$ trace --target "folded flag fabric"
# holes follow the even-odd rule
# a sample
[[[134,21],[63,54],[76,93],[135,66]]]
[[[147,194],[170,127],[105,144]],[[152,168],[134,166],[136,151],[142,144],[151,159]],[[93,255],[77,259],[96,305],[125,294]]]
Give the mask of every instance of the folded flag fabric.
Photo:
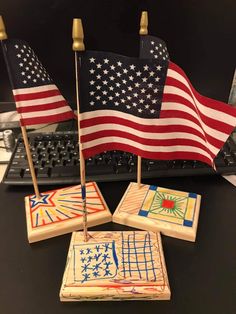
[[[173,63],[167,60],[131,58],[111,53],[86,51],[83,55],[81,63],[80,98],[81,111],[80,118],[80,126],[82,149],[85,159],[102,151],[115,150],[121,150],[130,152],[145,158],[156,159],[183,159],[198,160],[213,165],[213,160],[236,125],[236,110],[224,103],[210,99],[201,95],[195,91],[183,70]]]
[[[12,39],[14,40],[6,40],[2,43],[5,58],[12,87],[17,110],[20,120],[22,126],[49,123],[54,123],[75,118],[74,114],[70,107],[37,57],[29,45],[25,41]]]
[[[166,43],[161,39],[157,37],[148,35],[141,35],[140,38],[140,58],[152,58],[157,60],[161,60],[166,61],[164,60],[169,60],[169,55]]]

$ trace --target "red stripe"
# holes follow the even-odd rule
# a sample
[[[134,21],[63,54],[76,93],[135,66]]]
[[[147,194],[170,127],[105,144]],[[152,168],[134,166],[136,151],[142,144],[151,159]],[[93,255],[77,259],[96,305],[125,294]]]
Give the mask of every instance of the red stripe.
[[[203,135],[193,128],[188,126],[176,125],[158,125],[154,124],[152,125],[148,125],[140,124],[130,120],[118,117],[112,116],[104,116],[102,117],[96,117],[82,120],[80,123],[80,127],[83,128],[91,127],[92,126],[102,124],[117,124],[117,128],[120,125],[126,126],[135,129],[133,130],[137,130],[148,133],[162,133],[167,132],[165,133],[174,132],[183,132],[192,133],[201,137],[205,139]],[[157,120],[156,124],[157,122],[158,124],[158,118]]]
[[[188,87],[183,83],[172,77],[167,77],[166,79],[165,86],[171,86],[179,88],[182,91],[186,93],[192,98],[193,98],[192,95],[190,88],[191,87]],[[192,103],[191,106],[193,106]],[[178,96],[177,94],[176,96]],[[164,98],[164,95],[163,96]]]
[[[163,117],[169,118],[174,117],[182,118],[194,121],[195,119],[195,123],[199,125],[203,131],[208,142],[215,146],[220,147],[224,144],[224,142],[211,135],[205,130],[204,131],[204,126],[202,127],[200,123],[197,123],[197,119],[186,113],[180,111],[170,110],[163,115]],[[204,121],[206,125],[216,131],[219,131],[230,135],[233,131],[235,127],[234,125],[225,124],[225,123],[220,121],[211,119],[212,118],[208,118]],[[192,117],[192,119],[189,118]]]
[[[58,96],[56,95],[61,95],[58,89],[57,90],[55,86],[55,88],[54,90],[50,90],[39,92],[28,93],[16,95],[14,95],[14,98],[16,102],[23,101],[32,100],[41,99],[49,97]]]
[[[212,166],[212,161],[206,157],[198,153],[195,153],[182,151],[166,153],[160,152],[149,152],[141,150],[135,147],[119,143],[116,143],[112,142],[114,143],[103,144],[95,146],[91,148],[85,149],[83,149],[83,154],[85,159],[102,152],[104,151],[115,150],[120,150],[129,152],[140,156],[144,158],[151,159],[171,160],[176,159],[197,160],[204,162]]]
[[[148,139],[139,137],[133,134],[117,130],[107,130],[105,131],[101,131],[82,136],[81,137],[81,142],[84,143],[94,140],[102,138],[107,137],[117,136],[118,137],[127,139],[132,140],[137,143],[139,143],[143,145],[158,146],[177,146],[175,145],[182,146],[190,146],[197,147],[203,150],[209,154],[213,157],[215,156],[206,146],[194,140],[181,138],[181,139],[176,138],[172,139],[163,139],[159,140],[155,139]]]
[[[65,100],[64,100],[56,102],[45,104],[39,105],[35,105],[23,107],[17,107],[17,111],[19,114],[24,113],[35,112],[40,111],[44,111],[59,108],[66,106],[67,106],[67,104]]]
[[[117,124],[117,128],[119,128],[119,125],[122,125],[130,127],[134,129],[134,133],[136,129],[137,130],[142,131],[140,132],[150,133],[150,138],[152,133],[168,133],[183,132],[192,134],[197,136],[206,141],[206,138],[202,133],[195,129],[189,126],[185,125],[181,125],[173,124],[160,126],[158,125],[142,125],[132,121],[125,119],[117,117],[111,116],[106,116],[104,117],[99,117],[83,120],[81,122],[81,129],[86,127],[90,127],[95,126],[99,124]],[[217,147],[221,147],[223,142],[209,135],[207,135],[207,139],[210,144]],[[158,119],[157,122],[158,124]]]
[[[176,118],[188,120],[191,124],[191,122],[197,124],[202,130],[202,127],[200,121],[194,117],[190,114],[180,110],[167,110],[162,113],[162,118]],[[186,123],[187,125],[187,122]]]
[[[74,115],[72,111],[68,111],[68,112],[57,114],[55,114],[51,116],[40,117],[28,118],[24,118],[26,119],[21,118],[21,125],[24,126],[37,124],[41,124],[54,123],[66,120],[73,119],[74,117]]]
[[[164,112],[163,113],[162,118],[180,118],[188,120],[193,122],[197,124],[203,130],[207,140],[210,141],[211,135],[207,133],[204,129],[204,126],[202,127],[199,120],[198,120],[194,117],[186,112],[174,110],[168,110]],[[229,134],[233,131],[234,127],[227,125],[223,124],[225,123],[216,122],[216,123],[215,127],[212,126],[213,129],[218,130],[225,133],[229,133]],[[218,127],[222,124],[222,128]],[[209,124],[208,126],[210,127]],[[222,144],[223,146],[223,141]]]
[[[181,96],[168,93],[164,93],[166,94],[163,94],[163,102],[174,102],[182,104],[188,107],[194,111],[196,112],[196,113],[204,123],[210,127],[216,129],[220,131],[224,130],[228,132],[227,130],[231,130],[232,125],[227,123],[227,120],[226,122],[222,122],[211,117],[206,116],[205,114],[201,112],[197,105],[197,103],[195,106],[189,101],[183,97]],[[180,82],[174,79],[172,79],[173,86],[185,91],[186,93],[186,86]],[[162,110],[160,114],[160,118],[164,118],[165,110]],[[189,89],[188,88],[188,93],[192,99],[194,103],[195,103],[195,102],[191,94]]]
[[[177,72],[185,78],[189,85],[194,95],[198,100],[201,103],[205,106],[228,114],[234,116],[232,117],[236,117],[236,111],[234,108],[227,104],[223,102],[209,98],[198,93],[192,85],[190,81],[183,70],[178,66],[172,62],[169,62],[169,69],[171,69]]]

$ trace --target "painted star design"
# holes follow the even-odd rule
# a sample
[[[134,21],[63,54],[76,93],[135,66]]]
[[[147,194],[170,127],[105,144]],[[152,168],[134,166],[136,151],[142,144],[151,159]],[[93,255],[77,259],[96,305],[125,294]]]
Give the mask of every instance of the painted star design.
[[[43,207],[55,207],[55,205],[53,201],[53,198],[56,192],[57,191],[47,194],[42,194],[40,199],[37,199],[36,195],[34,195],[29,198],[30,202],[30,206],[32,210],[32,212],[36,211],[38,208]]]

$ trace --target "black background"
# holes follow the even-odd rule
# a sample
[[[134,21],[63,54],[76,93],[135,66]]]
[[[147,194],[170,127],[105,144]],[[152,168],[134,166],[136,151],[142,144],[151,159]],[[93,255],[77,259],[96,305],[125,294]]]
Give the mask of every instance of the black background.
[[[63,95],[71,102],[75,103],[74,62],[73,53],[71,49],[72,41],[71,37],[72,19],[76,17],[82,18],[85,36],[85,47],[90,50],[101,50],[110,51],[131,56],[138,56],[139,30],[140,15],[142,10],[147,10],[149,14],[149,34],[160,37],[166,41],[171,59],[185,70],[197,90],[206,96],[227,102],[235,68],[236,46],[235,36],[236,32],[235,22],[236,6],[235,0],[214,1],[182,0],[161,1],[127,0],[101,0],[97,1],[93,0],[78,1],[66,0],[1,0],[0,13],[3,16],[9,38],[17,38],[27,40],[60,89]],[[0,102],[13,100],[3,58],[1,52],[0,57]]]

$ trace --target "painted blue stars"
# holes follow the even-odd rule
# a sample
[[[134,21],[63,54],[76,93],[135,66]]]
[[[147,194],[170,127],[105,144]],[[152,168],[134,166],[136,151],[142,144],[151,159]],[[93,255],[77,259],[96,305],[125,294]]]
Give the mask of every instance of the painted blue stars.
[[[75,246],[74,249],[75,258],[74,259],[74,268],[80,270],[78,271],[79,275],[78,278],[75,278],[75,281],[79,281],[82,283],[89,281],[103,279],[107,279],[114,278],[117,273],[117,266],[115,255],[116,257],[115,248],[115,244],[112,242],[107,242],[103,243],[97,243]]]

